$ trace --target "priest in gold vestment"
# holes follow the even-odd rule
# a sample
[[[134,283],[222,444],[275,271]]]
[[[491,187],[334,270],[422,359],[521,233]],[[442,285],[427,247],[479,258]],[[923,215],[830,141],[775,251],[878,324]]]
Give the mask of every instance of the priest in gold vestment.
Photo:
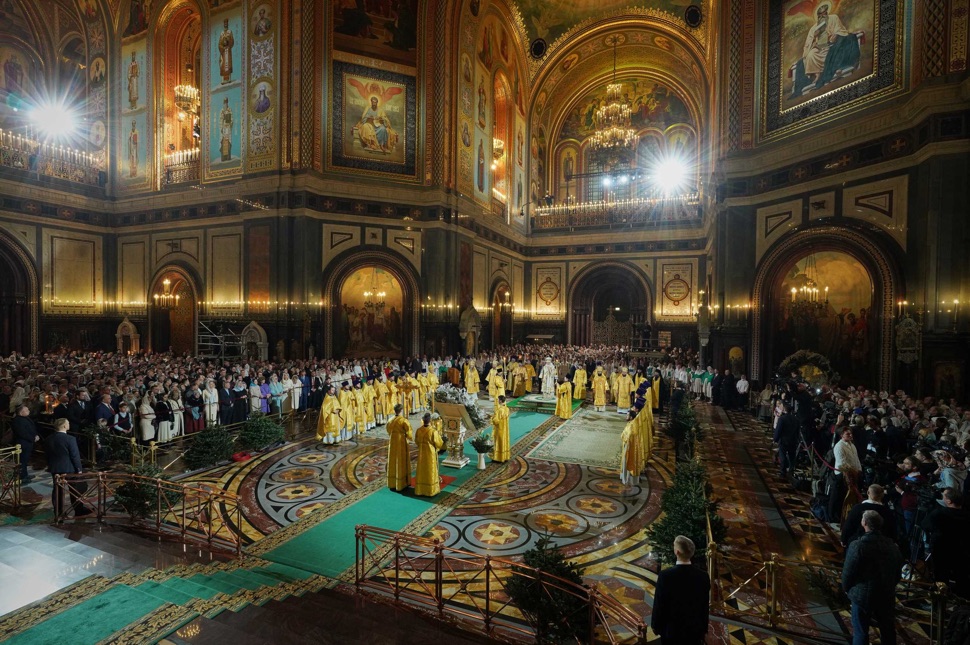
[[[465,388],[468,393],[478,395],[480,388],[480,379],[476,364],[474,359],[470,359],[465,366],[464,384]]]
[[[317,438],[328,444],[340,443],[341,439],[340,433],[341,425],[339,417],[339,404],[335,392],[335,388],[332,384],[325,395],[320,411],[318,419]]]
[[[617,407],[617,413],[626,414],[629,410],[631,403],[631,395],[634,389],[634,385],[627,367],[623,367],[621,373],[617,378],[613,390]]]
[[[510,458],[510,432],[509,425],[510,411],[505,402],[505,396],[500,395],[494,409],[492,418],[494,447],[491,456],[491,461],[496,462],[507,462]]]
[[[555,415],[563,419],[569,419],[572,415],[572,387],[567,377],[563,378],[556,390],[557,402],[555,411]]]
[[[410,484],[411,464],[409,443],[413,438],[411,425],[407,418],[402,415],[403,407],[400,403],[394,406],[395,417],[387,424],[387,431],[390,438],[388,446],[387,471],[387,477],[388,487],[399,492],[405,490]]]
[[[423,425],[415,432],[415,442],[418,446],[417,469],[414,495],[432,497],[440,493],[440,480],[438,472],[438,450],[442,448],[444,442],[436,430],[431,425],[431,413],[426,413],[423,418]]]
[[[578,366],[574,373],[573,380],[573,396],[574,400],[584,400],[586,397],[586,392],[588,380],[587,370],[581,366]]]
[[[626,424],[621,434],[621,459],[620,478],[622,483],[628,486],[636,485],[643,467],[643,453],[638,426],[635,414],[632,410],[628,413]]]
[[[597,412],[605,412],[605,408],[607,401],[607,395],[609,392],[609,385],[606,377],[603,373],[602,367],[597,367],[595,374],[592,380],[592,388],[594,396],[594,406]]]

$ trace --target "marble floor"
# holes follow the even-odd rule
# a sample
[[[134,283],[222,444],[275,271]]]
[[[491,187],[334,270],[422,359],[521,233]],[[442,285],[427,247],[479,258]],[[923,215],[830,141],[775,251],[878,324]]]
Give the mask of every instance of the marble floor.
[[[513,459],[460,499],[450,499],[448,508],[413,531],[442,539],[447,546],[517,561],[539,534],[549,534],[573,561],[584,567],[587,580],[649,620],[658,567],[643,531],[658,517],[660,497],[676,470],[671,442],[659,431],[647,475],[637,486],[623,487],[612,469],[532,458],[530,454],[562,425],[556,422],[544,425],[514,447]],[[760,561],[774,553],[811,562],[840,564],[842,555],[836,534],[810,514],[807,497],[775,474],[769,442],[762,427],[751,416],[697,403],[697,418],[706,431],[697,453],[707,467],[728,531],[724,546]],[[381,427],[333,447],[317,441],[311,433],[250,461],[187,475],[183,481],[202,482],[231,491],[242,497],[245,520],[243,528],[251,544],[339,500],[350,501],[377,486],[384,470],[387,436]],[[35,498],[34,518],[0,527],[0,615],[94,574],[108,576],[123,572],[208,561],[209,556],[121,531],[79,523],[55,527],[38,522],[50,487],[39,475],[27,493]],[[729,621],[714,619],[708,642],[753,645],[804,642],[782,639],[741,628]],[[801,590],[783,598],[790,616],[827,609],[822,598]],[[245,627],[247,617],[223,619],[242,622],[217,627],[202,620],[187,626],[182,636],[232,634],[225,629]],[[848,629],[844,614],[830,612],[821,619],[831,629]],[[743,581],[743,569],[723,574],[728,583]],[[760,590],[738,596],[754,604]],[[210,642],[191,636],[183,642]],[[903,631],[915,633],[912,625],[901,625]],[[617,417],[617,437],[623,418]],[[661,428],[667,419],[658,417]]]

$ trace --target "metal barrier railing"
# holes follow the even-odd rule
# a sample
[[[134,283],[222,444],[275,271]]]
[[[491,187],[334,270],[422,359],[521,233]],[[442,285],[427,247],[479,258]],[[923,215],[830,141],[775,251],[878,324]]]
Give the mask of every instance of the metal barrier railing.
[[[588,634],[587,641],[599,643],[646,642],[646,625],[638,614],[596,588],[577,584],[517,563],[443,546],[440,541],[359,524],[356,528],[356,588],[429,610],[442,619],[456,619],[473,628],[479,628],[488,636],[499,638],[524,637],[543,640],[546,623],[519,609],[514,603],[508,591],[509,580],[516,579],[538,585],[536,591],[555,605],[573,607],[566,614],[558,616],[558,620],[570,634]]]
[[[721,547],[713,541],[708,517],[707,533],[708,543],[707,563],[711,582],[711,614],[733,621],[745,626],[787,637],[806,638],[819,643],[845,643],[847,635],[834,616],[849,609],[848,599],[841,592],[841,567],[832,564],[811,562],[782,557],[773,553],[766,559]],[[896,587],[897,613],[906,612],[906,618],[929,625],[929,644],[942,645],[948,607],[958,602],[941,582],[934,584],[904,579]],[[823,597],[809,608],[804,601],[812,595]]]
[[[76,518],[80,521],[89,519],[98,523],[125,524],[164,537],[178,538],[182,543],[202,546],[212,551],[227,552],[241,558],[244,538],[242,531],[242,510],[239,498],[225,491],[197,484],[191,485],[128,474],[102,472],[55,476],[55,485],[63,488],[62,497],[66,496],[54,521],[61,522],[68,518],[75,509],[87,509],[91,514]]]
[[[21,488],[22,484],[20,463],[21,445],[14,446],[0,449],[0,504],[8,503],[13,509],[18,509],[21,503]]]
[[[158,445],[155,441],[151,441],[146,445],[140,444],[136,438],[130,438],[131,450],[131,468],[147,465],[157,465],[157,460]]]

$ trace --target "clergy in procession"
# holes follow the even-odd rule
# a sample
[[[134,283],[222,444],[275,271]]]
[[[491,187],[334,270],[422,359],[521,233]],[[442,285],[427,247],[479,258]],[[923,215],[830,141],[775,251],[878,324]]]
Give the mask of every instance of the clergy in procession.
[[[403,408],[402,404],[395,404],[394,409],[394,416],[386,428],[389,436],[387,466],[387,486],[393,490],[401,492],[410,486],[411,467],[410,450],[409,444],[413,438],[411,425],[407,418],[403,416]]]
[[[417,374],[415,379],[418,387],[417,394],[417,405],[419,410],[426,411],[429,409],[428,395],[430,391],[430,384],[427,373],[422,372],[422,373]]]
[[[330,385],[325,394],[321,407],[318,419],[317,438],[328,444],[335,444],[341,442],[341,427],[339,403],[336,394],[334,385]]]
[[[506,389],[502,366],[494,368],[495,373],[489,381],[489,400],[495,400],[500,395],[505,395],[505,391]]]
[[[573,376],[573,396],[574,400],[584,400],[586,397],[586,391],[588,379],[587,373],[585,369],[582,365],[578,365]]]
[[[651,402],[653,411],[657,411],[660,410],[660,392],[662,376],[659,369],[654,371],[651,388],[652,388],[652,397]]]
[[[386,377],[382,373],[379,379],[375,381],[373,388],[375,396],[374,402],[375,406],[375,415],[376,425],[384,425],[387,421],[387,413],[391,411],[387,406],[389,402],[389,392],[386,381]]]
[[[464,386],[469,394],[478,395],[480,388],[480,377],[476,365],[475,359],[470,358],[465,365]]]
[[[368,376],[366,383],[362,388],[366,415],[366,424],[365,429],[372,429],[376,427],[376,401],[377,397],[374,385],[374,380],[373,376]]]
[[[501,369],[495,358],[491,362],[491,366],[488,370],[485,377],[487,391],[489,395],[489,400],[494,400],[493,393],[493,387],[492,383],[495,378],[497,373]]]
[[[528,378],[526,369],[524,364],[518,363],[516,366],[513,378],[512,396],[516,398],[524,396],[530,388],[531,384],[531,380]]]
[[[572,387],[568,379],[564,377],[561,381],[557,389],[556,394],[557,402],[555,411],[555,415],[563,419],[568,419],[572,417]]]
[[[357,380],[352,391],[352,401],[354,412],[353,434],[356,436],[361,434],[367,429],[367,417],[366,402],[361,381]]]
[[[534,386],[534,383],[537,377],[537,374],[534,366],[528,355],[526,355],[524,365],[526,372],[527,383],[526,386],[526,392],[530,394]]]
[[[356,420],[354,412],[354,400],[353,395],[350,389],[350,381],[348,380],[343,382],[341,389],[337,397],[338,402],[340,425],[340,440],[347,440],[351,438],[352,433]]]
[[[616,380],[615,388],[613,389],[617,406],[617,413],[626,414],[629,410],[631,403],[631,397],[634,387],[633,382],[627,367],[623,367],[621,373]]]
[[[506,396],[499,395],[492,418],[494,447],[491,456],[491,461],[500,463],[507,462],[510,458],[510,434],[509,425],[510,411],[506,404]]]
[[[608,382],[604,374],[601,366],[597,366],[592,382],[592,388],[594,396],[594,407],[596,411],[605,412],[605,408],[607,401],[607,395],[610,391]]]
[[[438,451],[443,447],[443,441],[436,430],[431,426],[431,414],[427,413],[422,417],[423,425],[415,432],[415,442],[418,448],[416,481],[414,495],[432,497],[440,493],[440,480],[438,472]]]
[[[628,487],[632,487],[638,483],[640,474],[643,468],[644,461],[643,449],[635,412],[630,410],[627,416],[627,422],[621,434],[621,445],[620,476],[621,482]]]

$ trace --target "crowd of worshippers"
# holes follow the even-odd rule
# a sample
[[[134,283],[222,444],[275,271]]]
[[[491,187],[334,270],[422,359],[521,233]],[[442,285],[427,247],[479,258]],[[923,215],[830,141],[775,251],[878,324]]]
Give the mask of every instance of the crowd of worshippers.
[[[876,510],[882,517],[881,531],[894,540],[907,558],[905,573],[912,573],[918,562],[927,565],[926,575],[939,582],[946,582],[959,594],[970,597],[970,561],[961,545],[970,537],[970,510],[963,508],[970,484],[967,475],[970,462],[970,413],[953,400],[917,399],[902,392],[878,392],[861,387],[812,387],[795,372],[788,378],[780,378],[760,393],[756,415],[773,426],[781,476],[792,476],[796,468],[812,459],[821,475],[804,483],[814,491],[813,512],[824,521],[840,526],[842,543],[847,546],[863,534],[861,519],[864,510]]]

